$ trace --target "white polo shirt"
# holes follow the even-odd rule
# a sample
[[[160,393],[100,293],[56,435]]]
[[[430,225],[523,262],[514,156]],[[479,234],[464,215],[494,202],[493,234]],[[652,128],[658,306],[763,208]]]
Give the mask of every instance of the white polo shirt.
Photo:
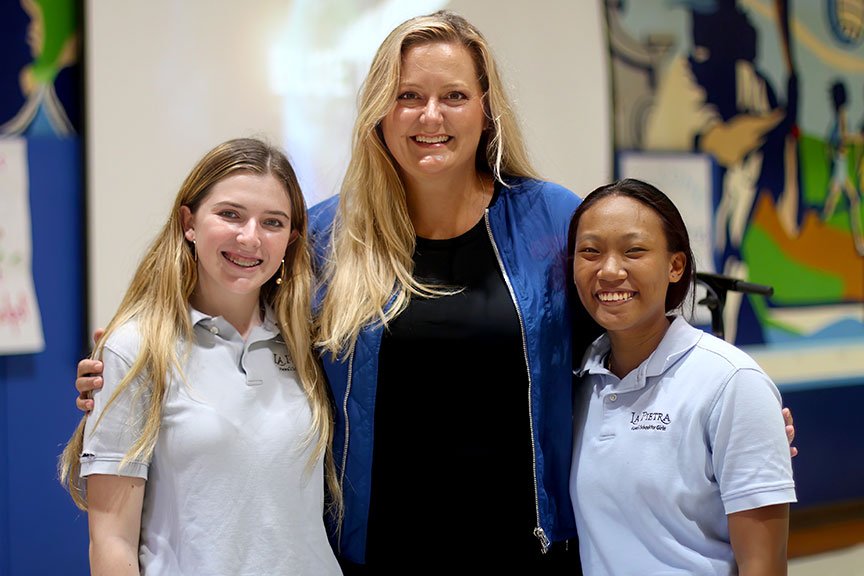
[[[140,339],[135,322],[123,326],[111,335],[103,353],[105,386],[94,394],[94,410],[87,420],[81,474],[117,474],[147,479],[143,508],[139,557],[142,575],[336,575],[341,573],[327,539],[323,519],[324,482],[321,458],[309,468],[309,457],[316,438],[310,438],[311,411],[286,347],[268,310],[264,324],[253,329],[245,342],[226,320],[190,310],[196,340],[184,365],[185,383],[174,377],[168,388],[157,444],[151,462],[135,462],[120,471],[117,466],[140,432],[147,391],[137,381],[105,412],[105,404],[138,355]],[[93,428],[104,411],[104,419]]]
[[[601,336],[588,351],[578,376],[574,449],[570,485],[579,536],[581,558],[586,576],[646,574],[726,575],[738,573],[729,539],[727,514],[770,505],[796,501],[789,449],[777,387],[749,356],[728,343],[695,328],[679,317],[674,320],[656,351],[621,381],[603,366],[610,347],[607,335]]]

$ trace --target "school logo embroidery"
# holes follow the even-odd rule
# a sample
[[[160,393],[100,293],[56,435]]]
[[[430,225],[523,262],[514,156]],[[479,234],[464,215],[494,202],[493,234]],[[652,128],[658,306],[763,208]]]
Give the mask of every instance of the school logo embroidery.
[[[650,412],[644,411],[640,413],[631,412],[631,430],[652,430],[665,431],[671,422],[671,419],[668,413],[658,412]]]
[[[279,370],[284,372],[296,370],[295,366],[289,355],[286,353],[273,352],[273,356],[274,360],[274,364],[279,368]]]

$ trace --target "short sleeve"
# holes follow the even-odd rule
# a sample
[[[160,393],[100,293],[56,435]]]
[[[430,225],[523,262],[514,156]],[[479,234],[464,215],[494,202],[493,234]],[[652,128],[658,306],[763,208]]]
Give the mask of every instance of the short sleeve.
[[[87,419],[84,432],[83,449],[80,459],[82,478],[94,474],[118,475],[142,478],[147,479],[149,462],[136,461],[128,462],[121,470],[120,463],[140,436],[150,397],[148,391],[142,389],[142,382],[138,379],[132,381],[109,406],[106,406],[121,381],[130,370],[131,362],[115,349],[106,345],[103,351],[103,387],[93,393],[94,407]]]
[[[709,417],[709,435],[716,478],[727,514],[772,505],[796,501],[790,454],[783,418],[780,393],[767,375],[759,369],[747,368],[734,371],[726,386],[722,388]]]

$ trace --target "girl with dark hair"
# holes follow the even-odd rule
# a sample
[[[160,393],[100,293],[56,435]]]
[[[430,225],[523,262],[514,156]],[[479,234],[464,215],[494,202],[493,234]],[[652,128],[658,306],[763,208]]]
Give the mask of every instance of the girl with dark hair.
[[[789,503],[796,500],[779,391],[755,361],[731,344],[691,326],[674,312],[683,305],[695,277],[694,260],[686,227],[678,210],[666,195],[646,182],[627,179],[597,189],[577,208],[570,226],[570,246],[574,247],[573,278],[580,300],[591,317],[607,331],[588,348],[578,372],[576,426],[570,488],[578,529],[584,574],[690,574],[785,574]]]

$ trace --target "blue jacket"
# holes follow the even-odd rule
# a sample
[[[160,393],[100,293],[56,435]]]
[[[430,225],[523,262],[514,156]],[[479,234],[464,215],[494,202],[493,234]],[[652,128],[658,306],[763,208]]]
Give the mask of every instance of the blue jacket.
[[[570,217],[581,200],[573,193],[559,185],[537,180],[517,179],[501,189],[498,200],[485,213],[486,225],[520,318],[523,342],[529,373],[535,476],[536,535],[540,546],[574,537],[576,528],[569,493],[569,480],[573,425],[571,385],[572,369],[571,319],[566,286],[572,274],[567,268],[567,230]],[[328,353],[322,360],[335,402],[334,454],[345,503],[343,524],[335,545],[337,555],[353,562],[364,563],[370,498],[375,401],[379,353],[382,336],[381,326],[369,326],[360,333],[352,355],[333,361]],[[333,197],[310,208],[310,233],[319,261],[329,242],[331,225],[339,198]]]

